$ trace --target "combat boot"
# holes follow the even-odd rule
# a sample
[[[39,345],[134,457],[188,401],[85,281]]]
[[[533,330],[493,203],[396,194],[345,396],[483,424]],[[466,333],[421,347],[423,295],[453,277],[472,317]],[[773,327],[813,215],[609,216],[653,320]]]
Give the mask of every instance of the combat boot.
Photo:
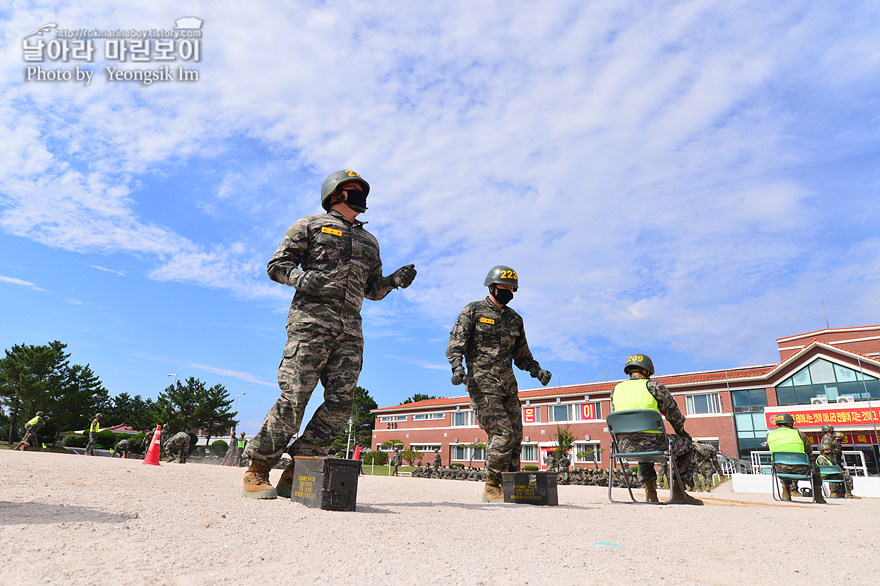
[[[814,497],[814,503],[819,504],[827,504],[827,502],[824,497],[821,487],[819,487],[819,489],[814,492],[815,496]]]
[[[687,494],[684,489],[681,483],[673,480],[673,488],[672,501],[679,504],[698,505],[704,505],[703,501]]]
[[[247,498],[264,499],[276,499],[278,495],[276,489],[270,484],[269,473],[272,467],[264,462],[253,460],[250,466],[247,470],[244,476],[241,494]]]
[[[659,501],[656,489],[656,479],[654,480],[646,480],[644,484],[645,484],[645,490],[646,502],[653,503],[658,503]]]
[[[788,484],[783,484],[782,488],[781,499],[784,501],[791,501],[791,492]]]
[[[503,491],[501,487],[486,483],[482,497],[482,502],[487,503],[499,503],[503,502]]]
[[[851,492],[848,491],[845,496],[845,498],[852,499],[861,499],[861,497],[855,495]]]
[[[286,498],[291,498],[294,474],[294,460],[292,459],[290,463],[283,471],[276,486],[276,490],[279,497]]]

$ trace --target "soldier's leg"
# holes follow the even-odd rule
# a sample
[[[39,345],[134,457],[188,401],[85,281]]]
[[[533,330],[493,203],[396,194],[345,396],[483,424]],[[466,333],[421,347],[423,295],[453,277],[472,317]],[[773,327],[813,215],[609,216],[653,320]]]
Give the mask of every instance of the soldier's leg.
[[[517,396],[506,396],[504,399],[504,407],[506,411],[511,428],[513,439],[509,464],[508,471],[512,472],[516,472],[520,471],[521,465],[522,443],[523,435],[522,414],[521,405]]]
[[[260,464],[270,468],[278,462],[287,447],[290,439],[299,429],[306,406],[313,391],[316,387],[331,351],[333,338],[311,331],[295,331],[289,328],[288,339],[278,373],[278,379],[281,395],[266,415],[259,431],[247,444],[245,456]]]
[[[185,464],[188,458],[190,446],[190,441],[186,440],[180,449],[179,461],[181,464]]]
[[[333,346],[328,357],[320,380],[324,389],[324,401],[317,409],[303,432],[292,445],[291,454],[295,456],[327,456],[334,439],[345,425],[350,416],[354,397],[354,392],[362,365],[363,357],[363,339],[351,336],[341,335]]]
[[[501,396],[493,395],[477,395],[472,397],[478,421],[488,435],[486,459],[487,483],[500,488],[502,480],[502,473],[510,471],[513,447],[516,443],[515,430],[504,406],[504,400]]]

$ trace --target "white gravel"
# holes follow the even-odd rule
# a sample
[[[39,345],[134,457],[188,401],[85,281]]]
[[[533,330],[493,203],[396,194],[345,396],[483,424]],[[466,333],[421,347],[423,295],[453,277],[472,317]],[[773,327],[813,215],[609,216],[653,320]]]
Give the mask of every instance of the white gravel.
[[[0,450],[0,584],[65,584],[76,583],[153,585],[176,584],[522,584],[667,583],[672,584],[877,583],[875,567],[880,555],[877,522],[880,499],[832,500],[827,506],[774,503],[769,496],[732,494],[727,483],[706,498],[707,507],[610,505],[603,487],[559,486],[559,507],[481,503],[482,484],[476,482],[361,476],[356,512],[325,512],[285,500],[257,501],[238,496],[244,469],[199,464],[147,466],[136,460]]]

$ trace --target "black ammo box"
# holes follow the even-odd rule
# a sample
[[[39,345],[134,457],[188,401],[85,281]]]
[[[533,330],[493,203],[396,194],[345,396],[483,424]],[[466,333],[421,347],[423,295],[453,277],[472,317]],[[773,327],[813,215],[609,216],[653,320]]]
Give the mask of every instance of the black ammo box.
[[[504,501],[506,503],[543,505],[558,505],[557,486],[557,473],[542,471],[534,472],[506,472],[502,474]]]
[[[338,511],[355,511],[356,505],[357,487],[361,461],[329,457],[304,457],[296,456],[293,483],[290,500],[315,508]]]

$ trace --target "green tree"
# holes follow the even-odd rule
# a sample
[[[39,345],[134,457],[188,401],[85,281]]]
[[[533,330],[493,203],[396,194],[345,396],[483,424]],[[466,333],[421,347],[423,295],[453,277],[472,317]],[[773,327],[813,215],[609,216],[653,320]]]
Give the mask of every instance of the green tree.
[[[401,457],[408,465],[413,466],[415,461],[421,458],[422,454],[418,452],[411,449],[408,449],[401,452]]]
[[[234,418],[237,414],[230,409],[234,399],[230,397],[229,393],[222,384],[217,384],[205,390],[200,395],[196,410],[196,420],[199,428],[205,430],[207,435],[206,442],[210,446],[210,440],[215,430],[224,432],[235,426],[237,422]]]
[[[156,424],[153,419],[153,403],[151,399],[144,399],[139,395],[132,397],[126,393],[122,393],[112,398],[103,418],[103,423],[108,426],[121,424],[125,424],[137,430],[146,432],[154,428]]]
[[[56,340],[45,346],[23,345],[14,345],[11,350],[6,350],[4,358],[0,359],[0,396],[3,402],[10,410],[10,426],[8,442],[12,443],[17,434],[20,419],[26,420],[30,418],[30,414],[40,410],[47,412],[51,409],[50,392],[61,386],[68,363],[69,354],[64,353],[65,345]]]
[[[473,458],[477,450],[486,450],[487,446],[484,442],[475,441],[465,445],[470,449],[470,457],[468,467],[472,467]]]
[[[63,385],[54,392],[52,396],[53,404],[52,411],[56,419],[59,435],[64,431],[87,428],[97,412],[101,412],[109,407],[109,395],[98,377],[89,366],[75,365],[67,370]]]
[[[570,429],[568,424],[563,427],[556,426],[555,439],[557,444],[554,455],[557,461],[557,462],[567,455],[575,441],[575,437]]]
[[[404,400],[402,404],[407,404],[412,403],[419,402],[424,400],[437,399],[438,397],[421,393],[415,393],[414,395]]]
[[[192,376],[182,383],[178,380],[164,389],[159,395],[153,406],[153,419],[163,426],[163,437],[170,437],[165,434],[167,425],[167,432],[172,435],[183,430],[198,428],[197,411],[200,397],[206,392],[205,383]]]
[[[363,448],[372,446],[372,435],[375,425],[375,417],[370,411],[379,407],[366,389],[357,386],[354,391],[354,397],[351,415],[353,420],[352,429],[352,450],[356,444]],[[346,424],[333,441],[330,451],[345,451],[348,444],[348,425]]]

